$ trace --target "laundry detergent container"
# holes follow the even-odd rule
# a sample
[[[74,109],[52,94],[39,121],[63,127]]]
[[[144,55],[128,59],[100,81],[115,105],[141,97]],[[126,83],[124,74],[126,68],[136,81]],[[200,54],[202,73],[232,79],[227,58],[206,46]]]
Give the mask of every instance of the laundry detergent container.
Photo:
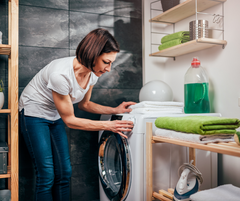
[[[195,57],[192,62],[190,67],[186,73],[184,79],[184,112],[187,113],[208,113],[210,112],[209,93],[209,84],[208,77],[206,73],[202,67],[200,65],[200,61]]]

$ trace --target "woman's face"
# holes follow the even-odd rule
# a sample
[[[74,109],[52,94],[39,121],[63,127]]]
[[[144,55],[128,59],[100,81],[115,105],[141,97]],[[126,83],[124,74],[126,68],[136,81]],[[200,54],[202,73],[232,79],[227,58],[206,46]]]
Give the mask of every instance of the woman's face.
[[[112,63],[115,61],[117,53],[115,52],[112,52],[108,53],[104,53],[98,57],[97,58],[95,64],[94,68],[93,66],[94,74],[99,77],[106,72],[110,72]]]

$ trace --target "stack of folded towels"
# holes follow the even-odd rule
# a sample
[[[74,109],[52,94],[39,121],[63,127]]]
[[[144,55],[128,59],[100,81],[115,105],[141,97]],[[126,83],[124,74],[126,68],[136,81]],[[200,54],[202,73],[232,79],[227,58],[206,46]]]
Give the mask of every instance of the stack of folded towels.
[[[130,108],[133,110],[129,113],[132,114],[154,114],[158,113],[160,114],[162,113],[167,114],[165,113],[178,114],[183,113],[183,106],[184,106],[183,102],[178,102],[168,101],[164,102],[154,101],[143,101],[141,102],[131,106],[128,108]]]
[[[161,40],[161,45],[158,47],[159,51],[165,49],[181,44],[186,42],[190,41],[189,31],[180,31],[178,32],[164,36]]]
[[[182,117],[160,117],[156,119],[155,124],[157,128],[155,132],[155,135],[163,137],[171,138],[180,140],[206,144],[212,142],[221,142],[226,141],[224,142],[234,141],[233,137],[236,132],[236,130],[240,125],[240,120],[235,118],[228,118],[213,116],[186,116]]]

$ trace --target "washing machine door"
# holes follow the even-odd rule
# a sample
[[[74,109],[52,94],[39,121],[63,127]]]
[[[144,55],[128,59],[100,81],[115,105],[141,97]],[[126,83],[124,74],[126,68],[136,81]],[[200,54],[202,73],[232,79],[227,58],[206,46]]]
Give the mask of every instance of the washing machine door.
[[[99,145],[98,161],[100,180],[103,188],[106,194],[110,201],[124,201],[127,197],[130,189],[131,183],[131,159],[130,150],[127,139],[126,139],[115,133],[108,131],[104,131],[100,138]]]

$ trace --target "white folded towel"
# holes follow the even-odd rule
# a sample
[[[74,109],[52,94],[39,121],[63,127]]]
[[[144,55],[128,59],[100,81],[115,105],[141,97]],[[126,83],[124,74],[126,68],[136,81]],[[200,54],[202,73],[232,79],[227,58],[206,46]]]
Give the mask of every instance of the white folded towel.
[[[172,108],[174,107],[170,108],[170,107],[168,108],[164,107],[162,108],[139,108],[131,109],[133,110],[129,113],[132,114],[157,114],[155,113],[163,114],[161,113],[168,114],[179,114],[183,113],[183,108]]]
[[[178,102],[170,101],[166,102],[150,101],[144,101],[140,102],[134,105],[132,105],[128,108],[134,109],[137,108],[166,108],[171,107],[169,108],[176,107],[182,107],[184,106],[183,102]]]
[[[233,184],[227,184],[225,185],[219,186],[215,188],[207,190],[200,191],[190,196],[190,200],[195,201],[239,201],[240,199],[240,188],[237,187],[232,185]]]
[[[233,134],[225,134],[207,135],[203,135],[187,133],[180,132],[172,130],[163,129],[157,128],[155,131],[155,135],[158,136],[174,139],[186,141],[197,143],[205,144],[209,143],[220,142],[229,142],[234,141]]]

